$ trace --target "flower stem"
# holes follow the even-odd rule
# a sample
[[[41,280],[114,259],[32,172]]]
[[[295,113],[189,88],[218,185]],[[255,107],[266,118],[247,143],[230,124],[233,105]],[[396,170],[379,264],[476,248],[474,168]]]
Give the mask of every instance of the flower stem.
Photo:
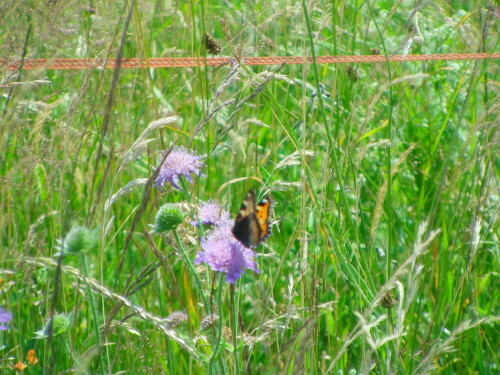
[[[98,350],[98,355],[99,357],[101,374],[104,375],[106,367],[103,355],[103,349],[100,330],[99,329],[97,312],[94,292],[91,290],[90,285],[86,282],[87,295],[89,299],[91,310],[93,317],[96,338]],[[86,262],[86,258],[85,253],[82,257],[82,264],[84,275],[88,277],[88,272]],[[79,368],[80,366],[78,362]]]
[[[219,364],[220,368],[219,371],[225,375],[224,365],[220,359],[219,353],[220,351],[222,339],[222,333],[224,324],[224,320],[222,304],[222,298],[224,286],[223,280],[225,275],[221,272],[218,276],[218,284],[219,286],[217,292],[217,306],[219,306],[219,310],[218,312],[219,318],[219,322],[217,335],[214,348],[210,360],[210,368],[211,370],[216,359],[219,358]],[[213,311],[210,312],[213,313]]]
[[[240,374],[239,364],[238,347],[237,337],[238,321],[238,315],[237,302],[235,298],[235,285],[231,284],[230,292],[231,296],[231,300],[232,318],[232,326],[233,346],[234,346],[233,350],[235,366],[235,374]]]
[[[198,289],[202,297],[206,315],[207,314],[210,314],[210,307],[206,296],[203,291],[203,287],[200,279],[198,275],[192,262],[183,246],[181,241],[176,230],[173,230],[174,236],[176,240],[178,246],[182,254],[189,269],[195,280]]]
[[[189,203],[192,203],[191,195],[184,179],[183,178],[179,178],[179,181],[182,189],[181,190],[184,196]]]

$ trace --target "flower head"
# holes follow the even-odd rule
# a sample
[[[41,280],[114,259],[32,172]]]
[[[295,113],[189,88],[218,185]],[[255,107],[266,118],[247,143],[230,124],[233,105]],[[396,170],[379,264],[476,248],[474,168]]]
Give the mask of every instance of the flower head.
[[[7,330],[9,326],[6,324],[12,320],[12,314],[0,308],[0,330]]]
[[[74,255],[86,251],[95,247],[97,243],[97,238],[98,230],[90,230],[82,226],[74,225],[68,233],[64,239],[57,239],[58,245],[57,247],[60,251],[53,255],[56,257],[67,255]]]
[[[200,160],[202,157],[183,147],[179,146],[174,146],[161,166],[159,173],[154,186],[161,189],[166,183],[170,183],[176,189],[181,190],[179,186],[179,176],[183,175],[191,184],[192,182],[191,172],[198,176],[200,174],[200,170],[203,164]],[[162,156],[165,156],[166,151],[163,151]]]
[[[18,361],[14,366],[14,371],[15,369],[18,373],[19,372],[23,373],[24,371],[27,367],[28,366],[21,361]]]
[[[48,318],[43,329],[35,332],[35,338],[39,339],[48,338],[51,333],[53,337],[59,335],[68,331],[73,321],[73,312],[68,314],[60,314],[54,315],[52,319]]]
[[[202,251],[198,252],[195,262],[197,264],[204,263],[208,264],[211,269],[215,271],[226,273],[226,282],[234,283],[238,279],[249,269],[258,273],[260,272],[254,259],[256,255],[251,249],[247,248],[232,235],[230,222],[226,222],[217,227],[214,231],[209,234],[208,238],[201,240]]]
[[[191,222],[192,225],[197,227],[200,223],[203,225],[218,225],[223,223],[229,221],[230,216],[228,212],[223,209],[217,201],[214,202],[210,200],[210,201],[202,203],[198,208],[198,213],[195,220]]]
[[[207,316],[202,320],[200,330],[203,331],[207,329],[208,328],[213,327],[218,320],[219,320],[219,316],[216,314],[211,314]]]
[[[33,366],[38,362],[38,357],[37,359],[35,351],[34,349],[30,349],[27,354],[27,358],[26,358],[29,364]]]
[[[185,213],[175,204],[167,203],[161,206],[156,215],[155,219],[154,232],[157,233],[166,232],[176,228],[184,219]]]
[[[396,303],[397,302],[392,291],[390,291],[386,293],[386,294],[382,299],[380,304],[385,308],[389,309],[393,307]]]
[[[167,318],[163,319],[163,322],[166,327],[170,329],[174,328],[185,322],[188,318],[188,315],[183,312],[179,311],[174,311],[176,312],[171,313]]]

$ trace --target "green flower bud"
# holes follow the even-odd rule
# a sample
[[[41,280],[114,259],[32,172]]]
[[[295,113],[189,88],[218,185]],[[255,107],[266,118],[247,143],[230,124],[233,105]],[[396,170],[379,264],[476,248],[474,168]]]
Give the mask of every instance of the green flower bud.
[[[155,219],[155,223],[154,227],[153,232],[158,233],[166,232],[176,228],[184,219],[186,215],[176,204],[167,203],[160,207],[156,215]]]
[[[52,336],[56,336],[68,331],[71,324],[73,320],[73,314],[58,314],[53,316],[52,323]],[[49,337],[49,330],[51,322],[50,317],[45,324],[43,329],[35,332],[35,338],[40,339]]]
[[[53,256],[71,255],[79,253],[87,250],[95,246],[97,242],[97,231],[92,231],[84,227],[78,226],[73,226],[70,231],[63,240],[58,240],[59,246],[57,247],[60,251]]]

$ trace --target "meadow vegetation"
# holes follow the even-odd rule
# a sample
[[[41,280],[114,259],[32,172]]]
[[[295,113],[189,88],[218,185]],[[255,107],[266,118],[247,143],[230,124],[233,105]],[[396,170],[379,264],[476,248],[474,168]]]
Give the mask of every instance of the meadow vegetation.
[[[223,1],[4,1],[0,3],[0,58],[15,62],[23,58],[53,58],[180,57],[208,57],[204,34],[210,33],[210,51],[233,57],[233,66],[153,69],[12,70],[0,65],[0,372],[34,374],[189,374],[498,374],[500,370],[499,135],[499,60],[483,60],[246,66],[244,56],[296,56],[499,52],[499,6],[495,1]],[[219,203],[225,223],[233,221],[249,189],[255,188],[258,199],[272,196],[271,236],[247,256],[243,275],[215,272],[207,253],[222,246],[240,246],[232,240],[208,246],[216,230],[196,215],[206,202]],[[197,159],[174,180],[161,167],[179,146]]]

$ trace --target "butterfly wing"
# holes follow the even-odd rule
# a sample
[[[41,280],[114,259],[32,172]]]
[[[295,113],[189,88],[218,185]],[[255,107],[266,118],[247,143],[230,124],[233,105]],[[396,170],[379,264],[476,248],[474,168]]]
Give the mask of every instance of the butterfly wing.
[[[263,241],[270,235],[271,231],[269,220],[270,213],[271,207],[271,201],[269,197],[265,197],[256,207],[256,215],[258,223],[260,229],[259,238],[259,242]]]
[[[250,190],[241,206],[232,231],[234,236],[247,247],[255,247],[261,242],[265,240],[270,233],[269,217],[271,205],[271,201],[268,197],[264,198],[259,204],[255,205],[255,190]]]
[[[252,188],[248,193],[241,206],[232,231],[234,236],[247,247],[252,247],[257,245],[260,239],[260,235],[257,217],[255,211],[255,192]]]

